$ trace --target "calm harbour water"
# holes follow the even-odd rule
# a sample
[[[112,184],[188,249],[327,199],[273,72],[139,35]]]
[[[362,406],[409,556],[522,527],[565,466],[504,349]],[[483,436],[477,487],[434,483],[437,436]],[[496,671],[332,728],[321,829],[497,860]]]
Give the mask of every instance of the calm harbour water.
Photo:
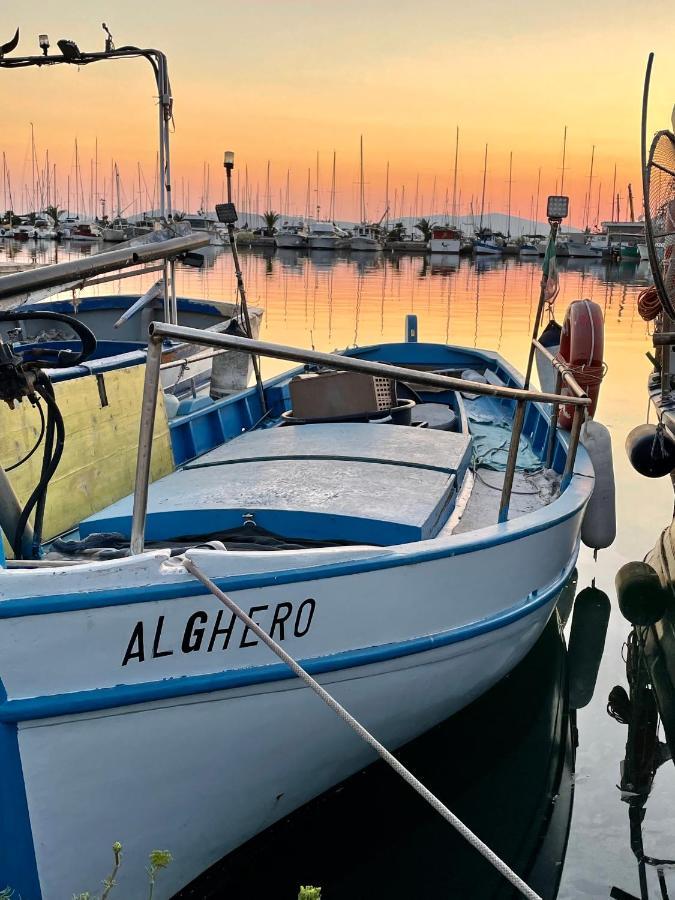
[[[624,562],[644,557],[670,519],[673,505],[670,481],[648,481],[630,470],[623,447],[627,432],[647,417],[646,383],[650,332],[635,310],[638,291],[650,281],[646,264],[610,264],[596,260],[561,261],[561,290],[554,309],[559,323],[570,300],[588,296],[605,310],[607,376],[602,388],[597,417],[610,429],[613,439],[619,532],[614,546],[594,557],[583,547],[578,564],[578,591],[594,583],[610,597],[612,610],[596,688],[591,703],[579,711],[573,814],[559,898],[607,898],[612,884],[639,896],[637,868],[629,843],[628,810],[617,790],[627,731],[606,713],[607,695],[614,684],[626,684],[622,645],[630,629],[617,608],[613,576]],[[476,261],[463,258],[349,254],[243,251],[241,257],[250,304],[264,308],[262,338],[325,350],[402,339],[406,313],[418,315],[420,339],[497,350],[523,371],[539,291],[540,262],[514,259]],[[415,837],[424,841],[447,872],[457,865],[444,822],[430,822],[420,810],[421,802],[410,803],[409,789],[390,777],[386,792],[392,808],[381,809],[375,793],[362,786],[351,792],[349,816],[369,823],[368,837],[358,828],[359,854],[350,845],[349,825],[337,836],[333,829],[343,813],[327,805],[312,814],[311,829],[333,844],[340,861],[319,865],[311,853],[286,854],[281,860],[265,859],[290,884],[325,883],[325,898],[456,896],[494,896],[476,888],[449,889],[415,849]],[[517,714],[538,692],[538,673],[555,650],[554,638],[535,666],[516,679],[509,697],[509,684],[500,687],[499,703],[488,708],[489,722],[477,715],[464,720],[461,745],[453,744],[450,782],[459,783],[485,743],[495,751],[479,754],[486,780],[476,777],[460,800],[463,809],[482,803],[481,820],[514,828],[513,816],[534,815],[521,801],[528,779],[514,784],[515,795],[501,789],[516,770],[498,768],[518,747],[528,722]],[[675,767],[669,763],[658,771],[644,822],[645,849],[651,856],[673,856]],[[232,300],[235,284],[230,254],[212,249],[204,269],[180,268],[178,289],[182,296]],[[49,247],[36,251],[24,246],[15,251],[0,247],[0,264],[36,253],[40,262],[93,251],[89,248]],[[88,293],[132,293],[150,284],[153,276],[101,285]],[[395,816],[397,802],[403,814],[396,830],[413,839],[396,844],[380,818]],[[445,765],[428,744],[428,757],[416,757],[417,771]],[[286,835],[277,833],[275,844],[303,842],[302,823]],[[254,887],[256,863],[244,858],[240,865]],[[286,368],[283,362],[262,361],[265,376]],[[519,771],[521,778],[539,752],[536,741]],[[500,790],[485,789],[498,771]],[[364,888],[374,871],[380,888]],[[399,889],[387,876],[398,871],[411,877],[397,877]],[[657,881],[650,873],[650,891],[658,897]],[[281,890],[264,896],[292,897],[292,893]],[[669,874],[669,888],[675,892],[675,875]],[[541,737],[541,755],[549,752]],[[223,896],[243,896],[224,889]]]

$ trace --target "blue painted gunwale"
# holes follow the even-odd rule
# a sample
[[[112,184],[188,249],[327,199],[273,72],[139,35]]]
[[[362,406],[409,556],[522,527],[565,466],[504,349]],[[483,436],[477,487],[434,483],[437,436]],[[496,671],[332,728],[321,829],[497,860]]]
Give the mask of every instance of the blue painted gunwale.
[[[297,677],[283,662],[197,675],[182,676],[137,684],[120,684],[113,687],[12,700],[4,699],[0,704],[0,722],[11,723],[90,712],[191,695],[288,680]],[[427,652],[438,648],[465,641],[496,631],[531,615],[555,600],[573,571],[579,547],[578,540],[571,560],[552,583],[539,591],[534,591],[522,602],[489,617],[444,631],[404,641],[346,651],[298,661],[311,675],[320,675],[393,660]]]

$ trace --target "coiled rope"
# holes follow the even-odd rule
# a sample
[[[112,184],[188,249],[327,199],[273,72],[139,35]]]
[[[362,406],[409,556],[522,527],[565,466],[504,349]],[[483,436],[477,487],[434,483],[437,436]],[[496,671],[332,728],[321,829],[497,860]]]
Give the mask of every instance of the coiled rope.
[[[226,594],[188,557],[182,560],[183,567],[197,579],[283,661],[309,687],[364,741],[377,751],[379,756],[446,820],[528,900],[543,900],[540,896],[531,888],[406,768],[301,666]]]
[[[653,320],[659,315],[662,310],[662,304],[655,286],[651,285],[641,291],[638,297],[637,306],[639,314],[644,321],[648,322]]]

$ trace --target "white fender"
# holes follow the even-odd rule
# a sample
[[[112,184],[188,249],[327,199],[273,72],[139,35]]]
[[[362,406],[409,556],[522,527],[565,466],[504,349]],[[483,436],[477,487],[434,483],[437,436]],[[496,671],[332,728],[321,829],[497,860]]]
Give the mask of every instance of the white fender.
[[[581,539],[585,545],[595,550],[607,548],[614,542],[616,535],[616,521],[615,488],[612,455],[611,437],[607,428],[597,421],[587,420],[582,428],[581,442],[590,456],[595,475],[595,485],[583,519],[581,530]]]

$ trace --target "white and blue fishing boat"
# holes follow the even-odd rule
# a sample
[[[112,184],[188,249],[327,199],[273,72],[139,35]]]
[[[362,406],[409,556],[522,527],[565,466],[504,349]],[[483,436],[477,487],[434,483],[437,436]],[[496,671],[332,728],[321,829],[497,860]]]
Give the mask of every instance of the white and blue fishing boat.
[[[222,588],[382,741],[396,748],[475,699],[512,669],[539,637],[574,566],[595,472],[578,436],[589,399],[561,364],[554,363],[573,397],[530,391],[510,364],[494,352],[416,341],[416,326],[410,322],[406,341],[328,355],[160,322],[150,326],[135,494],[85,518],[74,533],[42,546],[38,558],[8,559],[0,570],[0,791],[0,872],[24,897],[58,899],[99,884],[114,839],[129,847],[119,882],[124,897],[140,897],[146,850],[169,847],[175,858],[156,895],[167,898],[226,852],[371,760],[374,754],[186,570],[186,560]],[[182,442],[184,465],[149,486],[153,421],[162,417],[159,367],[166,338],[297,361],[305,366],[183,417],[173,441]],[[575,412],[570,433],[557,428],[557,404]],[[2,528],[14,533],[13,504],[4,503]],[[16,374],[33,371],[17,363]]]
[[[235,253],[246,337],[179,324],[172,259],[189,240],[134,252],[135,260],[164,257],[164,321],[149,321],[133,495],[91,510],[71,533],[43,542],[42,521],[51,499],[67,505],[70,496],[52,489],[68,439],[51,368],[87,364],[89,345],[38,357],[10,334],[0,344],[0,399],[20,408],[41,401],[48,413],[39,481],[27,501],[17,499],[10,479],[0,467],[0,526],[13,550],[0,558],[0,878],[26,900],[56,900],[100,887],[114,840],[127,848],[117,891],[128,900],[144,896],[145,859],[152,848],[168,848],[175,858],[153,894],[166,899],[229,850],[373,759],[373,754],[200,581],[197,572],[235,600],[384,743],[394,749],[469,703],[510,671],[539,637],[573,569],[594,483],[593,465],[579,438],[589,399],[568,369],[533,339],[525,380],[498,353],[417,341],[417,327],[410,321],[406,341],[329,354],[254,341]],[[257,384],[169,421],[160,384],[166,341],[253,355]],[[171,96],[164,54],[106,42],[105,53],[88,54],[66,41],[61,55],[1,58],[0,66],[89,63],[108,58],[141,57],[151,60],[160,98],[160,219],[171,221],[168,154]],[[535,347],[558,371],[555,394],[530,390]],[[261,383],[257,355],[298,362],[302,368]],[[157,433],[170,431],[176,469],[156,479]],[[121,250],[91,264],[91,272],[112,271]],[[99,472],[105,486],[118,456],[117,445]],[[44,285],[49,269],[30,272],[29,283]],[[236,212],[223,206],[231,238]],[[94,404],[106,409],[107,393],[98,389]],[[558,428],[558,407],[565,413],[569,433]],[[543,290],[533,334],[539,327],[545,299]]]

